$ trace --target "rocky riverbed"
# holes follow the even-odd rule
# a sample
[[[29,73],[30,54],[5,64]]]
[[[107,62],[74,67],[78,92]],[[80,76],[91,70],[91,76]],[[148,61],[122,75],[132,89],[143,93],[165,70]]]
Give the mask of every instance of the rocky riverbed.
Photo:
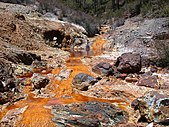
[[[163,45],[168,47],[168,27],[169,19],[167,18],[149,20],[136,17],[126,20],[124,25],[114,27],[107,31],[102,31],[100,35],[91,38],[87,38],[85,29],[80,26],[70,23],[51,19],[40,15],[36,10],[36,8],[19,5],[21,10],[18,10],[18,5],[0,3],[0,82],[0,126],[5,127],[9,126],[26,127],[30,126],[33,127],[56,127],[115,127],[141,127],[145,126],[150,127],[158,127],[169,126],[169,72],[167,60]],[[159,47],[159,43],[164,44]]]

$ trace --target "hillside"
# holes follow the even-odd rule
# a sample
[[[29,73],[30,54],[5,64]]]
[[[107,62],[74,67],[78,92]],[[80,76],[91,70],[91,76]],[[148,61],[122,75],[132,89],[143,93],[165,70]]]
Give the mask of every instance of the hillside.
[[[88,35],[90,36],[94,36],[94,34],[98,34],[101,24],[105,24],[108,23],[109,25],[113,25],[114,21],[118,20],[119,18],[122,19],[130,18],[134,16],[141,15],[146,18],[156,18],[169,16],[169,1],[163,0],[79,0],[81,1],[75,0],[47,0],[49,1],[41,0],[34,1],[28,0],[1,0],[1,1],[13,3],[26,4],[35,4],[38,6],[39,10],[40,13],[44,14],[48,12],[51,12],[58,16],[59,19],[62,20],[72,22],[78,24],[82,26],[88,31]]]

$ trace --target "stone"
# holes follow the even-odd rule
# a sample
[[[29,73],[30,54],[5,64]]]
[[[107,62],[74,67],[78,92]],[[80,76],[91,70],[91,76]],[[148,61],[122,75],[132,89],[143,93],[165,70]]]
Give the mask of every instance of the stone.
[[[32,85],[34,89],[39,89],[47,87],[46,86],[46,84],[47,86],[50,80],[46,77],[40,74],[36,73],[32,76],[31,81]]]
[[[119,73],[115,73],[114,76],[117,78],[119,78],[123,80],[127,77],[127,74],[122,73],[124,74]]]
[[[14,124],[17,124],[15,123],[22,119],[21,114],[25,112],[25,110],[29,107],[27,106],[26,106],[22,108],[18,108],[10,110],[6,113],[6,114],[2,119],[0,122],[0,126],[3,127],[8,127],[17,126]]]
[[[41,60],[41,57],[36,55],[37,54],[35,54],[28,52],[20,50],[13,50],[11,51],[5,52],[4,55],[5,53],[4,57],[5,59],[10,61],[14,63],[24,63],[26,65],[31,65],[34,60]]]
[[[93,77],[87,74],[82,73],[78,73],[80,74],[77,74],[74,78],[72,82],[72,87],[76,89],[84,91],[88,90],[88,87],[95,84],[97,82],[96,78]]]
[[[131,82],[129,83],[136,82],[139,80],[137,78],[133,77],[126,77],[125,80],[127,82]]]
[[[32,66],[24,65],[17,65],[19,64],[15,65],[14,75],[18,77],[31,77],[33,75],[33,71],[31,67]]]
[[[0,80],[4,81],[8,79],[9,78],[13,78],[13,71],[14,71],[11,64],[7,61],[4,59],[0,59]]]
[[[136,73],[140,72],[142,66],[141,65],[141,55],[139,54],[128,52],[130,53],[124,53],[119,57],[117,59],[115,65],[116,66],[118,71],[121,73]]]
[[[92,68],[92,71],[98,74],[108,76],[109,75],[113,75],[114,69],[113,71],[112,65],[111,65],[108,63],[105,62],[101,62],[99,63]]]
[[[151,67],[150,70],[153,74],[154,73],[158,71],[158,68],[154,66],[155,67]]]
[[[13,75],[13,68],[11,64],[7,61],[3,59],[0,59],[0,104],[4,104],[8,102],[12,102],[16,100],[18,100],[18,99],[23,97],[19,87],[20,87],[20,83],[16,83],[16,80]]]
[[[125,79],[126,82],[131,82],[129,83],[136,82],[138,81],[138,75],[133,74],[129,74]]]
[[[63,69],[63,71],[62,69],[58,75],[55,75],[55,79],[60,81],[65,80],[67,80],[72,72],[74,70],[68,69]]]
[[[70,126],[89,127],[102,127],[100,126],[110,127],[113,125],[119,124],[122,123],[126,123],[128,120],[128,113],[116,107],[116,106],[109,103],[93,101],[88,101],[90,102],[76,103],[65,105],[56,105],[52,107],[52,114],[54,114],[53,122],[58,126]]]
[[[169,121],[169,96],[161,94],[155,91],[151,91],[146,93],[143,96],[138,98],[133,101],[131,105],[135,110],[139,110],[140,116],[141,116],[140,120],[143,120],[149,122],[153,122],[162,124],[169,125],[169,122],[166,121]]]
[[[44,70],[47,70],[47,65],[46,61],[40,61],[37,60],[33,61],[31,65],[33,72],[38,73],[36,72],[40,72]]]
[[[157,80],[157,76],[152,76],[146,75],[148,76],[142,76],[139,80],[136,85],[141,86],[143,86],[153,88],[159,88],[158,81]]]
[[[4,104],[8,102],[12,102],[12,101],[14,98],[14,93],[12,92],[0,92],[0,104]]]

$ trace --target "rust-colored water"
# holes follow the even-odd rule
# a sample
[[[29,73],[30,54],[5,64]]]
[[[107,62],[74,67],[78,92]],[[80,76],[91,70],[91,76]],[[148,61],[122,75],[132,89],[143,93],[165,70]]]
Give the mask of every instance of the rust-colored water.
[[[68,79],[66,80],[59,81],[54,79],[51,79],[51,84],[50,82],[49,89],[57,95],[53,98],[34,98],[34,96],[31,92],[31,87],[30,82],[28,77],[28,80],[27,85],[24,92],[28,94],[28,98],[26,100],[22,100],[18,102],[13,105],[9,106],[0,113],[0,120],[5,114],[5,113],[11,109],[17,108],[21,108],[25,106],[28,106],[27,110],[22,114],[22,119],[15,125],[18,127],[52,127],[56,126],[52,121],[52,115],[50,109],[45,108],[43,107],[47,105],[64,104],[69,104],[75,102],[97,101],[114,103],[118,103],[120,108],[125,108],[125,106],[129,104],[121,100],[112,100],[98,99],[81,95],[82,94],[77,94],[73,92],[71,84],[72,80],[75,76],[77,74],[82,72],[91,75],[93,75],[89,70],[87,66],[83,65],[80,59],[81,59],[82,56],[91,55],[92,53],[90,52],[73,52],[71,57],[68,59],[66,64],[67,68],[72,70],[72,72]],[[103,45],[105,41],[100,37],[98,37],[93,45],[93,53],[96,54],[96,55],[101,53],[101,50]],[[51,73],[54,74],[58,74],[61,70],[61,68],[55,68],[57,69],[53,69]]]

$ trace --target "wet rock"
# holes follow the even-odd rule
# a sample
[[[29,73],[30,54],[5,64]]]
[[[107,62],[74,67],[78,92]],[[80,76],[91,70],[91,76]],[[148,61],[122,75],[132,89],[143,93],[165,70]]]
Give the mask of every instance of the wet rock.
[[[98,74],[103,75],[107,75],[105,76],[112,75],[113,75],[113,71],[114,72],[112,67],[113,66],[108,63],[104,62],[101,62],[99,63],[92,68],[92,71]]]
[[[119,57],[117,59],[115,65],[116,66],[118,71],[122,73],[138,73],[141,69],[141,58],[140,54],[132,53],[124,53]]]
[[[110,127],[113,125],[121,123],[126,123],[128,120],[128,113],[124,111],[123,111],[111,104],[102,102],[96,102],[92,101],[90,102],[76,103],[65,105],[57,105],[53,106],[52,111],[52,112],[54,115],[53,121],[55,122],[57,126],[70,126],[89,127],[98,127],[103,126]]]
[[[72,82],[73,88],[84,91],[88,90],[88,87],[95,84],[97,81],[95,78],[89,75],[82,73],[78,73],[80,74],[77,74],[74,78]]]
[[[136,85],[141,86],[149,87],[154,88],[159,88],[158,81],[157,80],[157,76],[150,76],[149,75],[141,77]]]
[[[140,121],[143,120],[149,122],[153,122],[169,125],[169,122],[165,122],[168,121],[169,117],[169,96],[164,95],[154,91],[150,91],[152,92],[146,92],[144,96],[140,97],[133,101],[131,105],[135,110],[139,110],[140,116],[141,116]]]
[[[31,79],[31,83],[32,83],[34,89],[39,89],[47,87],[46,86],[46,84],[47,86],[50,80],[46,77],[40,74],[36,73],[35,73]]]

